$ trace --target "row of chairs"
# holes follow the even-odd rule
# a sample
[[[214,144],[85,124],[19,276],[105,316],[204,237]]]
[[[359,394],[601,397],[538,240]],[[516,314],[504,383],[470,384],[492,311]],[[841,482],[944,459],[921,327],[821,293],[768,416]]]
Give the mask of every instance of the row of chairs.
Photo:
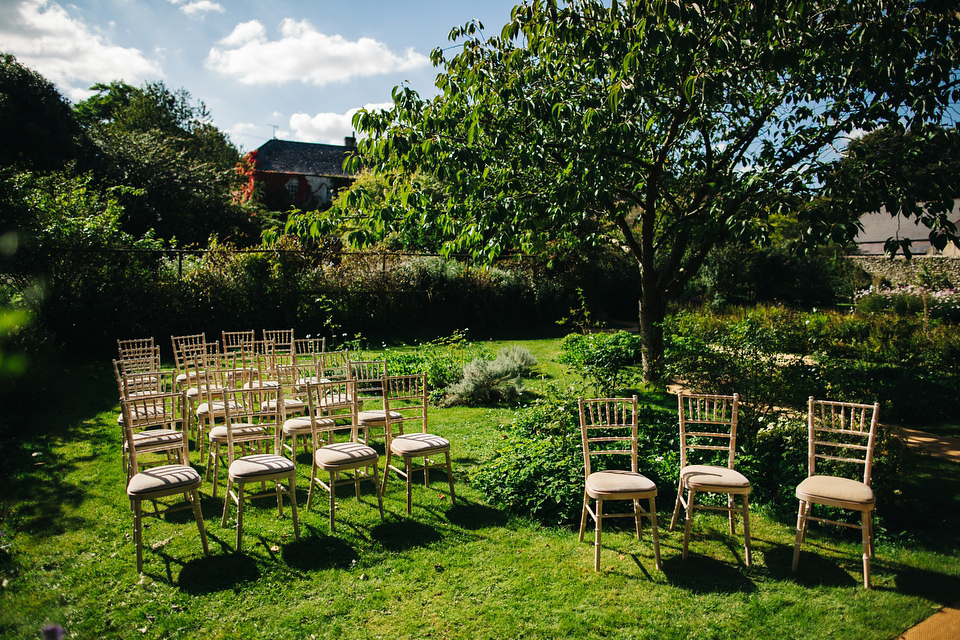
[[[877,502],[870,484],[879,405],[816,400],[812,396],[808,402],[808,477],[795,488],[799,502],[792,570],[798,569],[800,551],[810,521],[825,522],[861,530],[864,587],[870,589],[870,559],[873,555],[872,514]],[[650,520],[655,566],[662,570],[658,536],[655,483],[640,473],[638,466],[638,440],[637,397],[625,398],[579,399],[579,410],[585,469],[585,486],[579,538],[582,542],[588,517],[595,521],[594,569],[600,571],[602,520],[613,517],[634,517],[638,539],[642,536],[642,518]],[[681,511],[685,517],[682,557],[687,558],[694,509],[715,510],[728,513],[730,533],[734,535],[736,515],[742,518],[746,566],[751,566],[749,515],[750,481],[735,469],[736,436],[739,396],[677,393],[681,471],[670,529],[674,530]],[[860,524],[812,516],[812,508],[816,503],[860,513]],[[628,455],[630,470],[596,465],[595,460],[610,455]],[[604,513],[604,501],[632,501],[633,509],[627,512]],[[718,494],[726,497],[726,505],[697,501],[697,495]],[[839,475],[852,467],[859,470],[855,478]],[[706,464],[697,464],[692,456],[707,457]]]
[[[243,501],[267,493],[276,493],[279,515],[283,514],[283,497],[290,499],[295,537],[300,537],[296,500],[296,455],[298,446],[312,447],[312,465],[307,510],[311,508],[316,486],[329,492],[329,526],[335,530],[335,489],[344,484],[353,483],[360,498],[359,482],[372,479],[382,520],[382,496],[391,472],[407,480],[407,514],[412,510],[412,480],[415,472],[423,471],[425,485],[429,480],[429,468],[440,466],[446,469],[451,499],[455,502],[449,441],[427,432],[427,382],[425,376],[387,376],[383,362],[349,363],[349,355],[318,351],[305,364],[274,365],[270,373],[264,367],[253,372],[229,358],[219,358],[217,367],[194,367],[192,375],[159,369],[128,371],[124,361],[114,361],[120,386],[128,492],[134,512],[138,572],[142,569],[142,503],[181,493],[187,500],[178,508],[193,505],[205,553],[208,549],[197,497],[204,478],[189,464],[188,427],[193,414],[200,442],[208,441],[206,479],[213,471],[213,492],[216,496],[221,461],[228,472],[222,523],[226,526],[232,503],[237,507],[237,550],[242,548]],[[386,464],[381,478],[379,471],[379,453],[369,445],[370,432],[380,427],[385,435]],[[158,467],[141,463],[147,453],[165,453]],[[363,410],[363,396],[371,396],[376,392],[381,407]],[[261,492],[247,495],[249,484],[260,484]],[[187,398],[189,389],[195,389],[197,405]],[[202,347],[203,352],[219,352],[218,347]],[[155,514],[165,513],[154,504]],[[346,363],[339,368],[326,365]]]

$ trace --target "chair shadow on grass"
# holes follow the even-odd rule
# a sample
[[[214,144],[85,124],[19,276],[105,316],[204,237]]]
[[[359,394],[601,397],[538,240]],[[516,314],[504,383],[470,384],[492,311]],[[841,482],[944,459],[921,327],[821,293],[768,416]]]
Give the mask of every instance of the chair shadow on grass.
[[[960,601],[960,578],[942,573],[912,567],[899,566],[889,568],[895,575],[896,592],[916,596],[936,602],[941,605],[946,606],[953,605]]]
[[[419,547],[425,547],[442,539],[441,535],[434,527],[412,520],[405,519],[397,521],[387,521],[377,525],[370,531],[370,537],[383,546],[386,550],[394,552],[410,550]]]
[[[234,589],[246,583],[253,582],[260,578],[261,572],[255,560],[247,554],[226,553],[228,554],[214,554],[188,561],[183,565],[176,583],[182,591],[193,595],[199,595]]]
[[[821,550],[828,550],[829,546],[822,545],[807,538],[801,550],[797,572],[792,572],[793,545],[775,544],[763,552],[764,562],[771,576],[776,579],[794,581],[802,586],[813,587],[819,586],[832,587],[853,587],[861,583],[861,556],[857,554],[842,558],[829,557],[822,554]]]
[[[743,568],[732,559],[728,561],[703,556],[690,552],[684,561],[678,548],[677,553],[663,557],[663,572],[670,584],[695,594],[719,594],[750,593],[757,590],[756,584],[744,573]],[[661,543],[661,554],[666,550]]]
[[[281,545],[281,559],[288,566],[303,571],[312,571],[328,569],[348,569],[359,560],[359,554],[354,548],[341,538],[320,533],[318,529],[310,525],[304,525],[308,532],[302,532],[300,540],[292,541]]]
[[[503,511],[483,504],[465,502],[462,498],[458,498],[456,504],[451,506],[446,512],[446,517],[450,523],[467,530],[477,530],[505,525],[509,519],[508,515]]]

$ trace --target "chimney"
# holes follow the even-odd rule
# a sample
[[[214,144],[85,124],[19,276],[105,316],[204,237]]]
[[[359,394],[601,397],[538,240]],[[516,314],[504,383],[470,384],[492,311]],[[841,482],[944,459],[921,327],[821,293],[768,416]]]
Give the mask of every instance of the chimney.
[[[348,148],[356,148],[356,139],[355,134],[353,135],[344,137],[344,146]]]

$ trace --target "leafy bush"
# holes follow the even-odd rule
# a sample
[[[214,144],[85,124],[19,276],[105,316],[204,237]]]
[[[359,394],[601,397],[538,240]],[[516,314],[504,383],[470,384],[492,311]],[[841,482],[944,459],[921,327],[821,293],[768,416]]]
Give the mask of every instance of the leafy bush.
[[[623,331],[614,333],[570,334],[564,338],[561,345],[562,353],[558,360],[562,363],[569,365],[593,385],[598,395],[609,395],[622,388],[638,376],[637,366],[641,363],[641,340],[639,336]]]
[[[934,290],[919,286],[903,286],[895,288],[870,286],[872,287],[857,292],[854,297],[856,309],[863,314],[892,313],[900,316],[919,315],[931,319],[940,319],[960,323],[960,293],[952,289]]]
[[[572,389],[560,390],[552,387],[545,396],[518,411],[512,423],[504,427],[504,444],[489,461],[478,467],[471,477],[472,484],[480,490],[490,502],[515,514],[527,516],[549,525],[579,522],[583,500],[584,464],[578,412],[578,396]],[[673,500],[672,488],[678,480],[679,458],[676,418],[673,412],[642,404],[638,410],[640,459],[638,463],[642,472],[659,485],[661,500]],[[593,462],[595,469],[603,469],[605,464],[624,465],[624,461],[603,457]]]
[[[521,379],[522,375],[536,365],[536,358],[525,348],[516,346],[511,348],[502,348],[494,360],[477,358],[464,365],[461,379],[446,389],[447,396],[444,402],[445,406],[464,405],[486,405],[498,402],[511,402],[517,400],[523,391]]]
[[[721,319],[709,313],[686,312],[670,317],[665,325],[666,365],[670,375],[684,382],[692,390],[705,393],[740,394],[742,406],[739,422],[740,441],[748,445],[759,429],[770,422],[784,408],[802,408],[810,395],[816,395],[822,388],[816,365],[810,360],[804,333],[805,325],[800,314],[779,309],[757,308],[738,315]]]

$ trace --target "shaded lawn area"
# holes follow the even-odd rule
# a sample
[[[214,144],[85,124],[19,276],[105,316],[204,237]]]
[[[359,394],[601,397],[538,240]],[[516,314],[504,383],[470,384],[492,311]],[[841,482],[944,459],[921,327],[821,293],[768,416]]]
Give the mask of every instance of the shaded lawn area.
[[[872,592],[861,589],[858,533],[825,526],[811,529],[796,577],[790,572],[794,522],[774,519],[758,508],[752,516],[754,567],[742,564],[742,537],[729,535],[723,518],[697,514],[688,561],[681,560],[682,532],[666,532],[672,505],[663,500],[659,504],[664,572],[655,571],[648,531],[639,542],[627,526],[605,525],[601,573],[592,572],[592,537],[579,544],[575,529],[544,527],[491,506],[469,484],[469,471],[486,460],[503,439],[496,426],[511,420],[512,408],[432,409],[431,430],[452,440],[458,502],[452,506],[443,474],[436,472],[429,487],[415,486],[413,517],[406,516],[402,481],[391,476],[385,497],[386,519],[380,522],[368,483],[359,502],[348,487],[338,492],[337,535],[328,531],[325,499],[305,512],[310,456],[298,456],[302,536],[294,541],[291,518],[278,519],[274,500],[255,502],[244,514],[244,554],[233,554],[234,529],[219,526],[223,500],[210,498],[210,483],[204,484],[202,506],[212,554],[204,558],[189,511],[147,522],[144,577],[136,575],[130,509],[124,496],[114,384],[108,361],[62,374],[75,383],[39,410],[3,448],[4,491],[0,500],[0,638],[36,638],[45,623],[60,623],[71,637],[350,638],[545,638],[566,637],[643,638],[892,638],[941,606],[960,600],[960,567],[955,536],[960,524],[960,464],[915,456],[905,466],[900,513],[886,513],[888,531],[879,531]],[[540,360],[543,380],[567,383],[563,368],[547,360],[556,356],[557,340],[528,343]]]

